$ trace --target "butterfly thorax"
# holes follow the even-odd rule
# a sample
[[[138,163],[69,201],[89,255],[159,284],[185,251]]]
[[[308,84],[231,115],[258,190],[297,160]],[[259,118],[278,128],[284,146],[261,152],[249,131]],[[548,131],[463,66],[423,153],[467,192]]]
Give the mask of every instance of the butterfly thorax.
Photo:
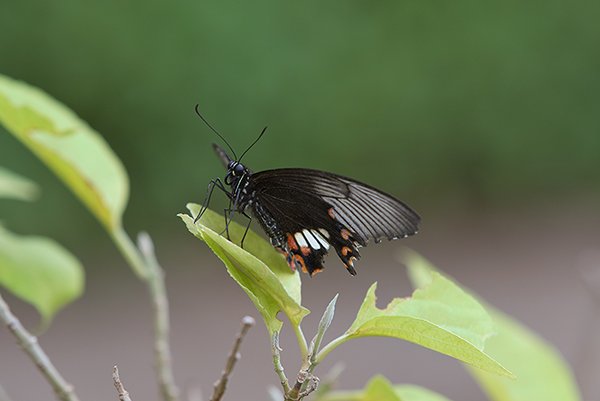
[[[283,248],[286,244],[285,235],[278,225],[276,220],[262,204],[258,200],[252,184],[252,173],[246,168],[240,169],[242,165],[236,162],[230,162],[228,168],[228,172],[224,182],[232,187],[231,195],[231,199],[233,203],[233,208],[239,212],[244,212],[249,206],[250,208],[269,237],[272,245],[279,248]]]
[[[228,171],[224,181],[231,189],[230,197],[233,209],[239,212],[244,212],[248,206],[250,206],[253,202],[253,195],[254,195],[250,189],[251,176],[252,174],[250,170],[246,168],[240,163],[232,160],[228,166]]]

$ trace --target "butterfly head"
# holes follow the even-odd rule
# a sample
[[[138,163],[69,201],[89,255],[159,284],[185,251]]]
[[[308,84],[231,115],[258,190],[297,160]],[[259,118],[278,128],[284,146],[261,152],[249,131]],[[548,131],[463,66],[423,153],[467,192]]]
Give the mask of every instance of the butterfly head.
[[[245,166],[239,162],[233,160],[231,161],[230,161],[227,168],[229,173],[234,177],[242,176],[243,174],[247,172],[247,170]]]
[[[231,185],[245,175],[249,174],[249,170],[245,166],[239,162],[234,160],[230,160],[227,166],[227,174],[225,178],[225,182],[227,185]]]
[[[225,178],[225,182],[227,185],[231,185],[241,178],[241,177],[250,173],[248,169],[244,165],[238,161],[230,157],[222,148],[215,144],[213,144],[213,148],[221,160],[224,166],[227,170],[227,174]]]

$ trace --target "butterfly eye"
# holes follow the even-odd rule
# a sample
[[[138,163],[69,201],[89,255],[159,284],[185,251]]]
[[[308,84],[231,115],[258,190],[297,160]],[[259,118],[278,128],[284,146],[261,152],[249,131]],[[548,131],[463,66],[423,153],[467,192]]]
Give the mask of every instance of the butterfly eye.
[[[243,175],[245,169],[243,165],[239,163],[233,167],[233,169],[234,175],[238,176]]]

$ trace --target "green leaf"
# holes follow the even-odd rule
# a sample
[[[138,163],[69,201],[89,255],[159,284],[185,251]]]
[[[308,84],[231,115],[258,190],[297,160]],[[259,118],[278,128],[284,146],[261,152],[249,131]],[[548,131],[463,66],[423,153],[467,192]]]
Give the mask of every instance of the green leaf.
[[[79,261],[70,253],[54,241],[40,237],[26,237],[15,235],[0,226],[0,283],[15,295],[34,306],[42,316],[45,322],[49,321],[58,310],[81,295],[83,291],[84,281],[83,269]]]
[[[468,367],[469,372],[473,375],[489,398],[494,401],[530,401],[534,400],[555,401],[580,401],[581,397],[572,374],[567,364],[556,350],[535,334],[515,320],[485,303],[480,301],[491,315],[498,333],[486,342],[485,351],[511,370],[516,375],[516,380],[511,380]],[[419,287],[428,285],[437,273],[435,268],[419,255],[413,252],[407,252],[403,259],[409,270],[409,275],[414,285]]]
[[[376,376],[370,380],[365,389],[360,400],[363,401],[406,401],[397,394],[389,381],[385,377],[378,375],[380,376]]]
[[[38,187],[35,183],[0,166],[0,198],[9,198],[27,201],[31,201],[36,199],[39,193]]]
[[[412,385],[399,385],[394,387],[395,391],[400,397],[404,401],[450,401],[449,399],[439,394],[427,389],[418,386]]]
[[[370,287],[354,322],[344,335],[346,341],[353,338],[372,336],[384,336],[407,340],[455,358],[484,370],[503,375],[511,376],[510,372],[483,351],[485,340],[494,333],[493,325],[491,319],[481,305],[452,282],[439,274],[434,274],[429,285],[422,289],[417,289],[410,298],[397,298],[392,300],[385,309],[379,309],[376,305],[376,283]]]
[[[128,178],[121,163],[101,136],[65,106],[38,89],[21,82],[0,75],[0,123],[44,162],[81,200],[101,222],[111,231],[120,226],[122,214],[128,200]]]
[[[264,319],[268,329],[272,333],[281,329],[282,322],[276,318],[278,311],[283,311],[293,325],[298,326],[303,318],[310,312],[301,305],[301,282],[298,272],[292,272],[282,256],[274,250],[270,244],[253,232],[249,231],[244,242],[244,249],[238,246],[246,228],[234,222],[230,223],[229,231],[232,242],[219,234],[224,231],[224,216],[210,210],[206,211],[198,222],[194,224],[194,218],[200,209],[200,205],[188,204],[191,215],[183,214],[179,215],[191,233],[204,241],[225,264],[230,275],[242,288],[248,295]]]
[[[402,385],[394,386],[384,377],[379,375],[372,378],[363,391],[336,391],[317,398],[316,401],[411,401],[450,401],[449,399],[429,390],[413,385]]]

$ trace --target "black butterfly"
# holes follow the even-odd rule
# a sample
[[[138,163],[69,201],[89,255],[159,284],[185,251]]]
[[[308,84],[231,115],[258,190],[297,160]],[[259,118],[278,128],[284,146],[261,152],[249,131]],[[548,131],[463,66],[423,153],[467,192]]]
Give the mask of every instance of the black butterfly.
[[[215,186],[225,192],[230,200],[230,205],[226,212],[226,222],[230,222],[234,212],[240,213],[251,220],[248,210],[257,218],[275,248],[285,255],[291,268],[298,269],[313,275],[323,270],[323,259],[332,246],[351,275],[357,275],[352,262],[360,257],[357,247],[365,246],[372,238],[377,244],[384,238],[391,240],[405,237],[417,233],[420,216],[405,204],[392,196],[367,185],[343,176],[316,170],[297,168],[274,169],[254,173],[241,163],[243,156],[264,134],[266,127],[239,159],[227,143],[236,159],[232,159],[218,144],[212,146],[228,171],[223,182],[218,178],[210,181],[203,209],[196,218],[200,217],[207,206]],[[202,116],[198,113],[205,123],[223,139]],[[250,224],[249,220],[246,233]]]

